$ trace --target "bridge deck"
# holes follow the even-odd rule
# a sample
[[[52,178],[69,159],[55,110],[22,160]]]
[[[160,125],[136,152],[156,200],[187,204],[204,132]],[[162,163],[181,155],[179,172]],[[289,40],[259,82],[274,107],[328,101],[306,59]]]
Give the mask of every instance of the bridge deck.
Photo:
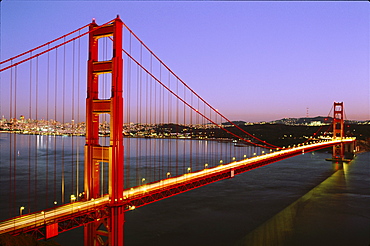
[[[341,143],[347,143],[355,141],[355,138],[345,138],[315,143],[282,150],[218,166],[178,176],[132,188],[123,191],[124,198],[121,204],[127,210],[131,210],[144,205],[202,186],[224,179],[231,178],[235,175],[281,160],[307,152],[329,147]],[[97,220],[105,218],[109,216],[108,208],[110,203],[108,195],[87,201],[79,201],[63,205],[43,211],[27,214],[6,220],[0,222],[0,234],[5,233],[17,234],[23,232],[36,232],[38,237],[43,238],[47,237],[47,233],[45,229],[48,225],[58,224],[58,232],[66,231]]]

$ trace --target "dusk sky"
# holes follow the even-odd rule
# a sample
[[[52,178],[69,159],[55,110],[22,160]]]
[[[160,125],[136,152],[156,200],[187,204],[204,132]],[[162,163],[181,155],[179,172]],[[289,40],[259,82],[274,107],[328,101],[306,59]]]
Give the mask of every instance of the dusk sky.
[[[329,113],[334,101],[343,101],[347,118],[355,120],[370,120],[370,84],[369,80],[370,68],[369,56],[370,32],[370,6],[367,1],[357,2],[218,2],[207,1],[193,2],[160,1],[156,2],[138,1],[126,2],[118,1],[30,1],[3,0],[0,4],[1,8],[1,55],[0,60],[4,60],[69,32],[89,23],[94,17],[99,25],[115,18],[117,14],[175,73],[215,108],[232,120],[257,121],[269,121],[286,117],[305,117],[309,107],[309,116],[325,116]]]

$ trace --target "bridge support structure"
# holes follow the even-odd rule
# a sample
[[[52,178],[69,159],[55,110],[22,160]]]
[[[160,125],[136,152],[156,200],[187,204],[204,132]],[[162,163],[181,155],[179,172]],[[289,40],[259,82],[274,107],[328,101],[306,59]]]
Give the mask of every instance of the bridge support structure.
[[[99,26],[93,20],[89,28],[89,52],[87,78],[86,121],[86,139],[85,150],[84,181],[85,199],[90,200],[95,199],[101,196],[101,171],[100,167],[102,163],[108,163],[109,181],[108,180],[109,208],[110,214],[108,219],[98,220],[92,223],[88,224],[84,227],[84,245],[113,245],[118,246],[123,245],[124,221],[124,210],[122,205],[123,195],[124,163],[123,155],[124,151],[123,142],[123,70],[122,47],[122,29],[123,23],[118,16],[111,24]],[[109,114],[110,118],[110,136],[109,146],[101,146],[99,143],[99,114]],[[112,37],[113,43],[113,56],[111,60],[99,61],[98,39],[105,37]],[[111,73],[111,97],[108,99],[99,99],[99,74]]]
[[[333,138],[344,138],[345,136],[344,115],[344,111],[343,102],[334,102],[334,106],[333,127]],[[341,162],[345,161],[349,161],[351,160],[345,158],[345,153],[349,153],[354,154],[355,146],[355,142],[351,142],[353,143],[347,144],[341,143],[333,146],[333,148],[332,159],[328,159],[328,160],[333,161],[337,161]]]

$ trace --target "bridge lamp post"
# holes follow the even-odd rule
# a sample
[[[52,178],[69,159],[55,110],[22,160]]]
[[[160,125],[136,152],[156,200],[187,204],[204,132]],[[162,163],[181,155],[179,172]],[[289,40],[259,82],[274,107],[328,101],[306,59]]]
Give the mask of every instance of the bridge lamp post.
[[[248,157],[246,156],[248,155],[243,155],[244,158]]]
[[[56,206],[57,205],[57,201],[54,201],[54,217],[55,217],[56,211],[55,205]],[[54,218],[54,219],[55,219],[55,218]]]
[[[232,157],[232,160],[235,161],[236,157]]]
[[[141,185],[143,185],[146,179],[144,178],[142,178],[141,181]]]
[[[22,215],[22,213],[25,208],[26,207],[22,206],[20,208],[20,215]]]
[[[74,194],[73,193],[70,197],[71,203],[75,202],[76,200],[76,198]]]
[[[167,172],[167,178],[169,178],[171,174],[169,173],[171,172]]]
[[[191,167],[189,167],[187,168],[188,174],[191,170]]]
[[[205,170],[208,166],[208,163],[207,162],[204,166]]]
[[[44,220],[44,225],[45,223],[45,212],[43,211],[41,211],[42,216],[43,214]]]
[[[221,161],[218,163],[222,164],[223,162],[223,160],[219,160]]]

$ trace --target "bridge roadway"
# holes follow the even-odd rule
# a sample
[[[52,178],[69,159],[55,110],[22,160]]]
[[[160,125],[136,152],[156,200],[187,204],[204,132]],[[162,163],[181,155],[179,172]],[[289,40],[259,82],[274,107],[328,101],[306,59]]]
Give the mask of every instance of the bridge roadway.
[[[287,158],[308,152],[332,146],[341,143],[349,143],[355,141],[355,138],[346,138],[338,139],[324,140],[311,144],[303,145],[292,148],[284,149],[266,154],[205,169],[198,171],[135,187],[123,191],[123,199],[121,205],[125,206],[125,210],[131,210],[144,205],[178,194],[222,179],[231,178],[235,175]],[[0,222],[0,234],[6,233],[17,234],[24,232],[36,233],[39,238],[48,238],[47,233],[47,225],[57,225],[59,233],[64,231],[69,230],[94,221],[109,217],[109,210],[108,208],[110,203],[108,195],[105,196],[87,201],[78,201],[42,211],[31,213],[5,220]]]

